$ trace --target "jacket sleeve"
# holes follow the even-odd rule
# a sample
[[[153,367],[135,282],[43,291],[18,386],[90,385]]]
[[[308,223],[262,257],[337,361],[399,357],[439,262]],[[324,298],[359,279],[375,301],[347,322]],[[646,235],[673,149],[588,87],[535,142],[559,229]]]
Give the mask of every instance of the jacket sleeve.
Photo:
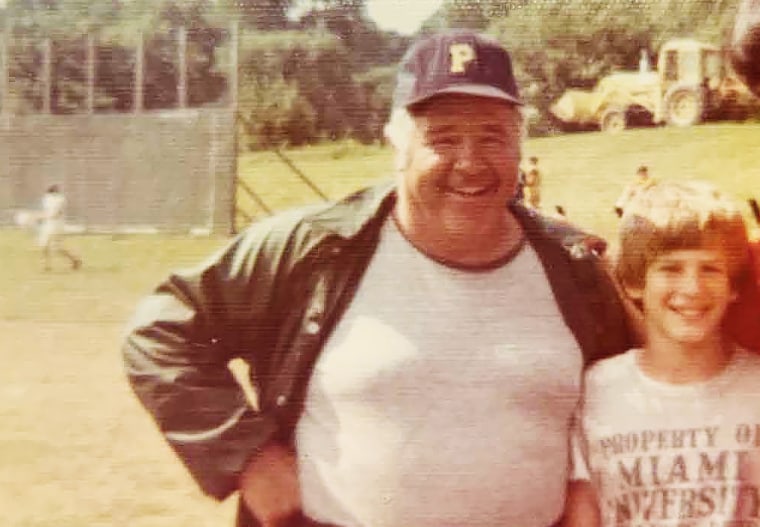
[[[228,366],[231,359],[243,356],[255,372],[270,350],[276,325],[269,308],[273,301],[275,272],[286,252],[283,248],[288,230],[267,221],[253,227],[199,267],[172,275],[141,303],[128,327],[123,352],[127,377],[139,400],[152,416],[169,444],[174,449],[204,492],[218,499],[223,499],[237,489],[238,475],[254,451],[277,432],[276,418],[252,408]]]
[[[536,217],[539,228],[553,243],[543,244],[545,254],[554,254],[553,258],[543,258],[545,267],[554,270],[549,277],[566,321],[576,336],[583,350],[586,364],[590,364],[598,360],[624,351],[635,345],[637,338],[634,328],[627,316],[624,306],[606,262],[607,242],[602,238],[587,232],[570,223],[544,217]],[[561,249],[559,255],[552,247],[557,244]],[[559,267],[567,269],[568,273],[563,273]],[[566,266],[560,266],[559,262],[566,262]]]

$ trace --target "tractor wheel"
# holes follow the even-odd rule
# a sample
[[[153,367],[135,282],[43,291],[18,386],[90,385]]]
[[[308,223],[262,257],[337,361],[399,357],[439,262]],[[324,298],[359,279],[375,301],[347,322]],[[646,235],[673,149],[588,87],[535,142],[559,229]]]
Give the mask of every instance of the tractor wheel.
[[[667,122],[672,125],[682,127],[687,127],[698,123],[702,120],[704,111],[704,99],[699,88],[687,87],[681,87],[673,90],[668,94],[665,101],[666,115]]]
[[[600,120],[600,129],[605,132],[616,133],[624,130],[627,126],[627,116],[624,110],[617,108],[612,108],[605,110]]]

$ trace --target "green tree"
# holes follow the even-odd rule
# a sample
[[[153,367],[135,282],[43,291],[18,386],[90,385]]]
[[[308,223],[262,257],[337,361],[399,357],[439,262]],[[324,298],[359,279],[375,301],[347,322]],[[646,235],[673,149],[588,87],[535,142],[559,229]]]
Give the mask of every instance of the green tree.
[[[226,89],[225,78],[215,65],[216,49],[224,43],[224,31],[208,21],[214,4],[209,0],[130,0],[123,3],[117,0],[9,0],[4,14],[12,30],[11,63],[11,84],[17,111],[38,111],[42,105],[42,47],[46,38],[52,41],[52,70],[51,109],[55,114],[83,111],[86,101],[86,70],[87,36],[95,37],[97,62],[95,104],[100,110],[127,110],[131,108],[134,95],[135,48],[140,34],[145,38],[145,96],[147,108],[166,108],[176,105],[178,72],[177,51],[177,37],[180,26],[187,28],[188,100],[190,105],[208,104],[219,99]]]
[[[269,92],[262,88],[283,82],[288,86],[292,86],[314,112],[315,128],[319,138],[334,139],[351,136],[358,127],[356,108],[360,107],[360,89],[352,76],[350,55],[340,40],[329,33],[317,31],[311,32],[286,31],[286,32],[248,33],[241,37],[240,69],[242,77],[240,92],[255,92],[255,96],[245,96],[247,101],[257,101],[253,105],[241,107],[241,113],[259,112],[263,108],[279,108],[286,115],[289,109],[281,104],[271,104],[265,97]]]
[[[239,103],[239,113],[243,133],[242,140],[244,145],[251,150],[262,149],[286,145],[300,145],[315,141],[317,137],[316,124],[316,113],[307,100],[301,96],[296,83],[287,81],[281,76],[273,75],[268,78],[262,78],[246,73],[244,80],[245,89],[241,91]]]
[[[289,10],[295,2],[292,0],[219,0],[219,9],[231,15],[239,17],[244,27],[262,30],[283,30],[288,28],[289,22],[287,15]]]
[[[496,19],[487,30],[501,40],[512,52],[517,76],[527,102],[537,108],[542,118],[533,125],[533,133],[546,133],[550,128],[548,106],[567,88],[590,88],[603,76],[614,70],[633,70],[637,68],[640,50],[647,49],[652,57],[663,42],[671,38],[689,36],[719,44],[723,41],[722,33],[731,23],[733,6],[725,1],[705,2],[701,0],[651,0],[644,2],[636,0],[556,0],[549,2],[538,0],[530,0],[521,5],[512,7],[507,17]]]
[[[496,20],[507,16],[514,9],[526,4],[529,0],[444,0],[440,8],[427,20],[422,24],[422,32],[427,33],[446,28],[464,28],[484,31]]]

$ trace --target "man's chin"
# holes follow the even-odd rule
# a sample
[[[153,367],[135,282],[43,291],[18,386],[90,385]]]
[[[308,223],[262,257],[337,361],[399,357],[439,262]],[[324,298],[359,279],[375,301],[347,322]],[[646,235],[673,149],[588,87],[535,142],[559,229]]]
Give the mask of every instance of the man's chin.
[[[488,211],[482,209],[478,210],[469,210],[446,214],[441,216],[441,223],[447,234],[458,237],[471,236],[476,236],[485,233],[493,233],[495,229],[501,228],[504,225],[503,220],[504,210],[500,210],[498,213],[494,210]]]

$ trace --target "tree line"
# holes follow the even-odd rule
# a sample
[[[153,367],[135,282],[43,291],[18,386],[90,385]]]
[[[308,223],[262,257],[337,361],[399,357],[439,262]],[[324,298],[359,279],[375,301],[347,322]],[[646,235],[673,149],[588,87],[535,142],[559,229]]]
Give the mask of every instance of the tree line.
[[[229,105],[231,23],[239,24],[238,112],[242,147],[256,149],[348,138],[366,143],[381,140],[381,130],[389,112],[395,67],[412,38],[381,30],[368,18],[362,0],[7,0],[3,13],[9,71],[7,111],[14,113],[40,112],[43,99],[43,41],[51,41],[51,113],[81,113],[87,105],[87,44],[94,39],[96,69],[94,106],[97,112],[126,112],[134,110],[136,51],[139,38],[143,43],[143,102],[146,110],[173,108],[178,104],[178,79],[177,42],[180,31],[186,31],[187,102],[190,107]],[[468,27],[494,35],[512,51],[517,76],[527,103],[536,108],[538,117],[531,121],[531,134],[544,134],[550,130],[546,109],[567,87],[589,87],[613,69],[636,69],[641,49],[649,50],[653,59],[660,44],[671,37],[693,36],[719,45],[727,40],[737,0],[444,0],[442,7],[423,24],[422,33],[448,27]],[[297,3],[300,15],[292,15]]]

